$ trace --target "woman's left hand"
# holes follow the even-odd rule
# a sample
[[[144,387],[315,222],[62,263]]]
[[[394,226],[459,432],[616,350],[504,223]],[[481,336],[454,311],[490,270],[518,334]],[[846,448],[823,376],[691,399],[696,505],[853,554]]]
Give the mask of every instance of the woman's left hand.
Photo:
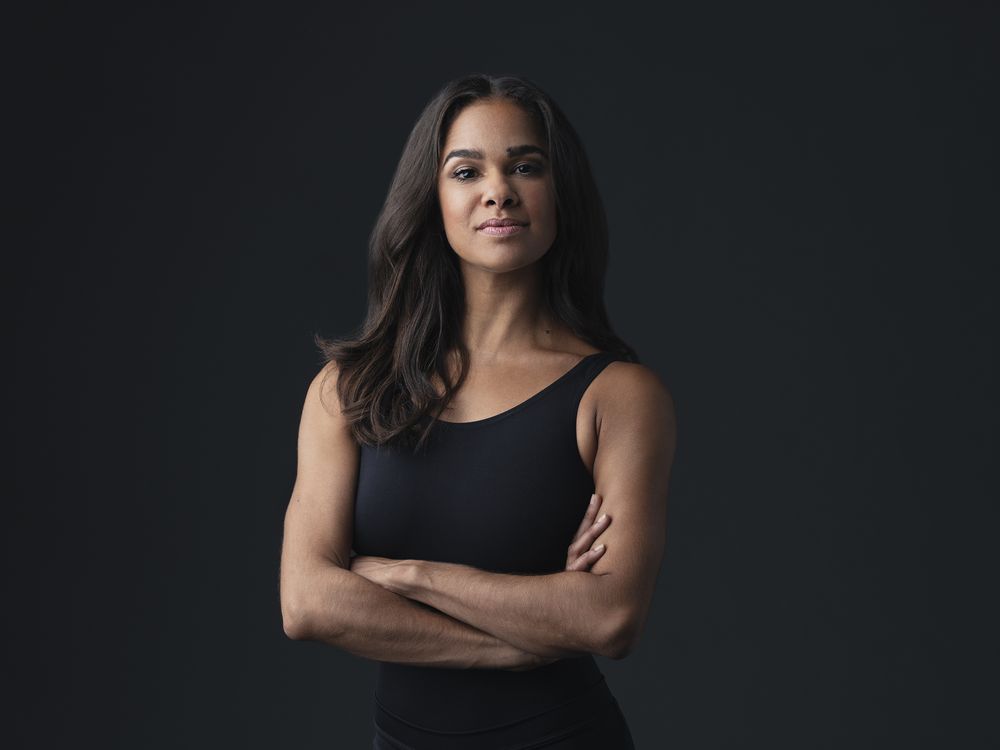
[[[377,556],[357,555],[351,559],[350,570],[394,593],[403,594],[405,588],[406,576],[410,569],[412,561],[408,560],[400,560]]]

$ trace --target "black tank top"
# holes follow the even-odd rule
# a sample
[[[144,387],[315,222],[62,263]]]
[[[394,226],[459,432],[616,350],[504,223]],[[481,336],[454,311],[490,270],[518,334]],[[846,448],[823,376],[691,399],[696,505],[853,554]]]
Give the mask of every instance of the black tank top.
[[[353,546],[356,554],[459,563],[494,572],[521,574],[555,573],[565,569],[567,548],[581,522],[594,489],[593,478],[579,454],[576,435],[578,406],[587,387],[609,363],[621,358],[613,352],[600,352],[585,356],[565,374],[522,403],[489,418],[463,423],[437,421],[420,453],[402,447],[362,446],[355,507]],[[539,668],[520,672],[498,669],[454,669],[379,662],[375,694],[376,708],[415,728],[448,733],[478,732],[503,727],[559,707],[562,720],[570,718],[565,709],[580,697],[581,712],[587,705],[582,698],[604,679],[592,655],[561,659]]]

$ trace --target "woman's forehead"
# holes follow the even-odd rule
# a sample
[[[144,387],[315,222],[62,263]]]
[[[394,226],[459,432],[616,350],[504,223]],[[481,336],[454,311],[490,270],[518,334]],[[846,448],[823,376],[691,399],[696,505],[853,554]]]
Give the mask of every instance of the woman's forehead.
[[[461,111],[449,129],[444,145],[443,158],[453,151],[464,150],[466,158],[486,158],[490,156],[507,156],[507,150],[529,145],[544,149],[545,145],[536,122],[524,109],[514,103],[476,103]]]

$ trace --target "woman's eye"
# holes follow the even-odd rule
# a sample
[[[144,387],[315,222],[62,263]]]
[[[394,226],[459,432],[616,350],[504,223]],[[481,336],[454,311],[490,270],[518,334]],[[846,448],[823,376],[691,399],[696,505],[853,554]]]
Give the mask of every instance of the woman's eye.
[[[515,167],[515,173],[522,175],[526,175],[533,174],[540,171],[540,167],[531,163],[522,163]],[[467,181],[473,178],[470,176],[465,176],[465,173],[474,173],[476,170],[472,168],[461,168],[452,172],[452,177],[459,181]],[[528,171],[520,171],[526,167]]]

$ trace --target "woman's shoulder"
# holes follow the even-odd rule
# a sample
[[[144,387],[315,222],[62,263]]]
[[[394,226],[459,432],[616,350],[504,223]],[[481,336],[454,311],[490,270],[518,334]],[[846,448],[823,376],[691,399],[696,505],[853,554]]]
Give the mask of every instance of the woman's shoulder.
[[[340,398],[338,384],[340,373],[339,363],[335,360],[329,360],[313,375],[307,391],[307,400],[311,400],[322,407],[332,418],[342,418],[343,406]]]
[[[608,355],[611,359],[601,369],[595,379],[594,386],[595,395],[599,401],[617,401],[626,400],[632,402],[649,403],[658,401],[671,400],[669,389],[657,372],[645,364],[629,361],[615,352],[598,348],[581,340],[574,342],[564,342],[563,353],[574,355],[578,361],[601,354]]]
[[[622,359],[615,359],[607,364],[595,381],[596,401],[600,411],[611,411],[632,413],[651,412],[671,417],[674,413],[674,402],[673,397],[666,383],[657,371],[647,365]]]

